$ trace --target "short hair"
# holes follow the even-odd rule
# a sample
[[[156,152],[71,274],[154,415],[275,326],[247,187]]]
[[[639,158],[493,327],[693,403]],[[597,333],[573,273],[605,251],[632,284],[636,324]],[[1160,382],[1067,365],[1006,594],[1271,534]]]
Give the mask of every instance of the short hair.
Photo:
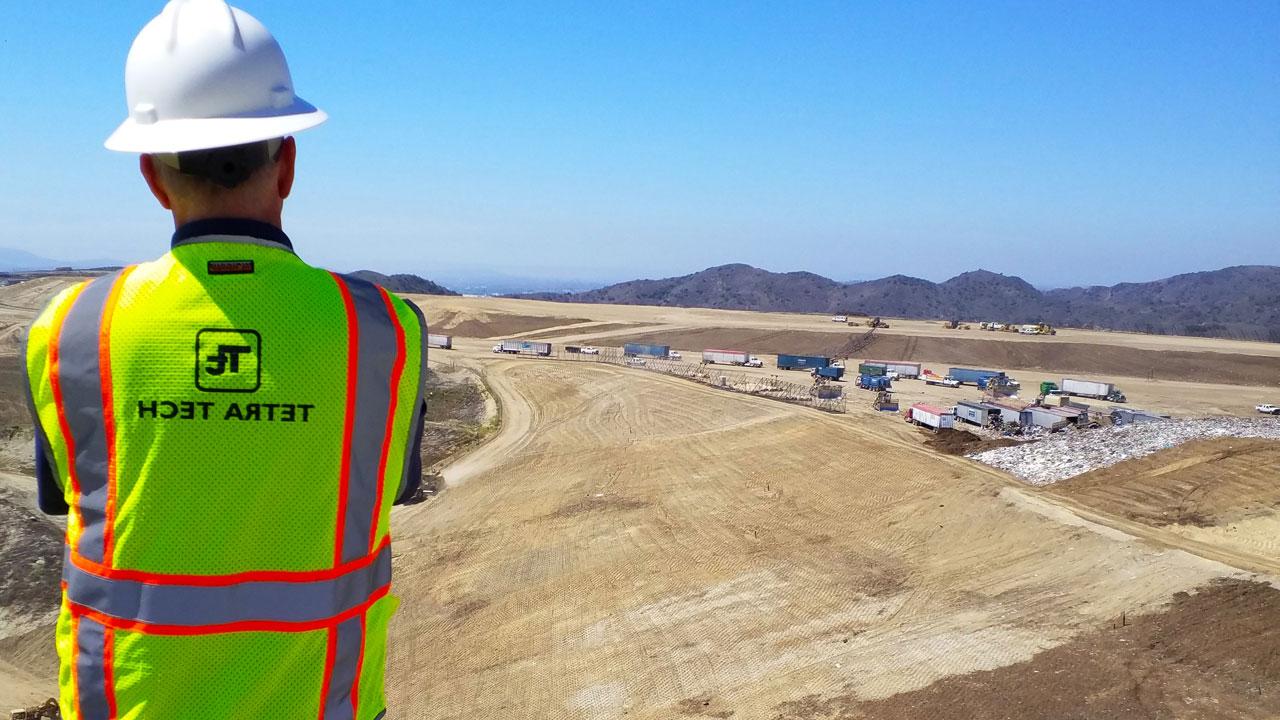
[[[282,139],[273,139],[240,145],[176,153],[158,153],[153,155],[166,179],[181,184],[181,189],[193,191],[203,185],[206,192],[220,189],[233,190],[244,183],[260,170],[276,160],[282,143]]]

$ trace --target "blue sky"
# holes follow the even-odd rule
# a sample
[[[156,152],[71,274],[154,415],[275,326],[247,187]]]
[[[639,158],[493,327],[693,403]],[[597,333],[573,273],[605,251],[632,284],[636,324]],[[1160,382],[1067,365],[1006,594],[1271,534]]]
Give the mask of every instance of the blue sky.
[[[287,51],[299,94],[331,113],[330,123],[300,136],[299,181],[284,222],[304,258],[339,269],[371,268],[449,278],[484,269],[516,275],[612,280],[681,274],[730,261],[851,279],[902,273],[940,280],[976,266],[1021,276],[1040,286],[1109,283],[1240,264],[1280,263],[1280,2],[632,3],[291,3],[242,0],[241,5],[269,26]],[[123,65],[132,37],[162,4],[129,0],[106,3],[17,3],[0,33],[0,146],[6,166],[0,176],[0,244],[62,259],[143,259],[164,251],[171,226],[137,176],[135,157],[106,152],[100,144],[124,115]]]

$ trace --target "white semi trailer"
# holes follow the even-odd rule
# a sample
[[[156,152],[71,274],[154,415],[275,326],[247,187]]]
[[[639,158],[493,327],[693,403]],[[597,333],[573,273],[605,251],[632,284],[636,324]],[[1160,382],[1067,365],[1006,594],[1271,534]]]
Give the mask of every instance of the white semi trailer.
[[[1105,400],[1112,402],[1123,403],[1128,400],[1118,387],[1110,383],[1064,378],[1061,383],[1058,392],[1064,395],[1086,397]]]
[[[720,364],[753,367],[762,367],[763,363],[757,358],[743,351],[706,349],[702,354],[702,363],[707,364]]]

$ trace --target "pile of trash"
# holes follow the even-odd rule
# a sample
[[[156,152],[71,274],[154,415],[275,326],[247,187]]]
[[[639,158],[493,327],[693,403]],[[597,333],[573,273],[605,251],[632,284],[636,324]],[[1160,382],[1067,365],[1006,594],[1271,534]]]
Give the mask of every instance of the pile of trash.
[[[1254,419],[1221,417],[1177,420],[1057,433],[1039,441],[985,451],[966,456],[988,465],[1004,470],[1034,486],[1047,485],[1130,459],[1143,457],[1192,440],[1225,437],[1280,439],[1280,421],[1262,418]]]

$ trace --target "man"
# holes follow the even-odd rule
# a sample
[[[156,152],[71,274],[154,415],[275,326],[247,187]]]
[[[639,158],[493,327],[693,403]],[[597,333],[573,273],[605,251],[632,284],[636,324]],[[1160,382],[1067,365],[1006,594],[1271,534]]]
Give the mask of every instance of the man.
[[[383,717],[387,623],[398,602],[390,593],[390,505],[412,494],[419,479],[426,329],[418,308],[373,285],[312,268],[297,257],[281,226],[281,210],[293,184],[296,146],[290,135],[323,122],[326,115],[295,96],[285,59],[274,39],[253,17],[218,0],[173,0],[138,36],[129,54],[126,82],[130,116],[106,143],[110,149],[141,153],[141,175],[177,226],[168,254],[68,289],[54,299],[29,330],[26,365],[36,428],[40,505],[47,512],[69,514],[62,600],[56,638],[63,716],[72,720],[278,718],[363,720]]]

